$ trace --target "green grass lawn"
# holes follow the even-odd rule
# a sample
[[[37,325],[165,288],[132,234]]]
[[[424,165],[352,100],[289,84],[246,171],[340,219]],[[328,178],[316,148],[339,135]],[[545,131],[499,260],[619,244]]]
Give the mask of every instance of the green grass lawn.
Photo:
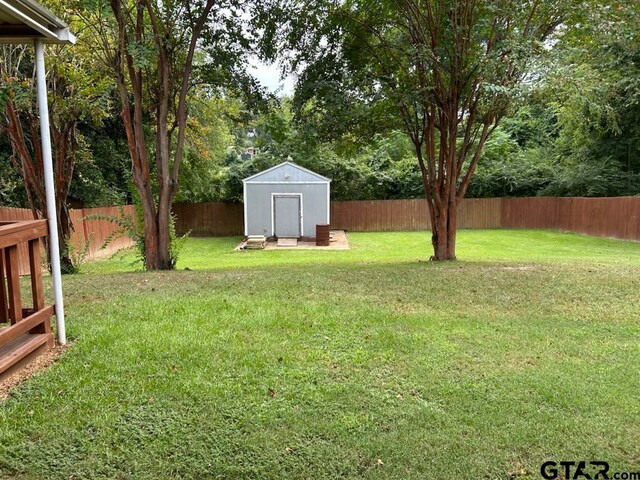
[[[52,368],[22,384],[0,407],[0,478],[233,479],[506,479],[525,468],[524,478],[537,478],[543,460],[606,460],[614,470],[640,470],[640,244],[542,231],[473,231],[460,231],[457,263],[435,264],[426,261],[430,255],[427,233],[349,234],[350,251],[231,251],[240,239],[189,239],[176,272],[138,273],[128,257],[86,264],[83,274],[65,278],[69,332],[76,342]]]

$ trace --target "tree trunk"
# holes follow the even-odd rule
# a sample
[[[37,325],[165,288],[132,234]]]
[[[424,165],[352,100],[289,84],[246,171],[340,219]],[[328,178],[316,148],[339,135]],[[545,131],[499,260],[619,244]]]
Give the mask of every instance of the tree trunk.
[[[436,218],[432,225],[432,238],[433,254],[431,258],[432,261],[443,261],[456,260],[456,241],[457,217],[458,201],[454,198],[443,202],[445,204],[439,207],[437,203],[429,202],[429,208],[432,209],[432,218]]]
[[[72,229],[73,227],[69,216],[69,212],[66,206],[59,201],[58,200],[57,213],[58,237],[60,248],[60,255],[61,269],[63,273],[71,273],[75,272],[77,267],[74,265],[69,253],[69,245]]]
[[[457,174],[456,149],[450,149],[445,155],[442,145],[447,145],[446,136],[441,132],[440,150],[436,153],[435,146],[436,130],[433,117],[429,118],[424,135],[411,135],[419,165],[429,211],[429,217],[432,233],[432,244],[433,250],[432,261],[441,261],[456,260],[456,245],[457,211],[459,203],[456,186]],[[455,143],[455,137],[450,141]],[[442,166],[446,164],[446,169]]]
[[[158,234],[156,210],[153,200],[146,188],[141,187],[138,182],[134,181],[136,187],[140,198],[140,202],[142,210],[144,251],[144,261],[146,270],[155,270],[159,269],[158,251]]]
[[[158,210],[158,251],[159,255],[158,262],[158,268],[162,270],[169,270],[174,268],[174,259],[171,258],[170,244],[171,240],[170,235],[171,209],[171,201],[169,197],[163,195]]]
[[[163,202],[156,207],[150,192],[144,188],[139,188],[138,184],[135,182],[138,191],[142,208],[143,222],[144,252],[144,257],[145,269],[150,270],[169,270],[174,267],[174,263],[171,257],[170,246],[170,206]]]

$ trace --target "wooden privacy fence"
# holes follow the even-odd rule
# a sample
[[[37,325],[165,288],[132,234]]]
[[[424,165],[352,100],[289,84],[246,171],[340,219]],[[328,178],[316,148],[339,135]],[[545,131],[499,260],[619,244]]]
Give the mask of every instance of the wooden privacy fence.
[[[533,197],[525,198],[464,199],[458,215],[460,228],[521,228],[554,229],[598,236],[640,241],[640,197],[582,198]],[[341,201],[331,202],[331,222],[332,228],[363,232],[386,231],[412,231],[429,229],[429,218],[426,201],[421,199],[403,200]],[[211,203],[189,204],[174,204],[177,233],[182,234],[189,232],[195,236],[230,236],[243,234],[243,205],[239,203]],[[71,241],[73,247],[80,250],[88,240],[88,258],[93,259],[111,255],[115,250],[132,245],[128,238],[120,238],[110,244],[107,250],[100,249],[106,239],[118,227],[107,220],[86,219],[92,215],[120,216],[120,207],[70,210],[75,229]],[[32,220],[31,212],[26,209],[0,208],[0,221]],[[27,244],[18,246],[20,253],[20,272],[25,275],[29,270]],[[125,215],[135,215],[135,207],[124,206]]]
[[[135,216],[135,207],[131,205],[120,207],[108,207],[81,209],[74,209],[70,211],[70,216],[74,226],[74,231],[71,238],[71,242],[74,248],[81,248],[87,242],[89,243],[88,256],[91,260],[111,255],[118,250],[131,246],[132,242],[127,236],[121,236],[110,242],[106,249],[101,248],[107,238],[114,233],[118,228],[113,222],[106,220],[92,219],[86,218],[95,215],[119,217],[121,212],[130,217]]]
[[[640,241],[640,196],[634,197],[586,198],[564,198],[546,197],[503,199],[501,206],[501,228],[534,228],[555,229],[603,237]]]
[[[226,203],[218,202],[216,203],[200,203],[196,204],[182,203],[174,204],[173,209],[176,219],[176,231],[180,234],[184,234],[188,232],[195,236],[227,236],[242,235],[244,231],[243,208],[243,204],[239,203]]]
[[[131,245],[131,240],[126,237],[118,238],[109,244],[108,248],[101,249],[104,242],[118,227],[113,223],[107,220],[87,219],[86,217],[91,215],[120,216],[120,207],[103,207],[105,208],[75,209],[70,211],[70,216],[74,226],[74,230],[71,237],[72,249],[81,250],[88,241],[88,247],[87,256],[89,260],[108,256],[120,249]],[[0,207],[0,221],[15,221],[34,220],[30,210]],[[27,244],[21,242],[18,246],[19,254],[19,270],[21,275],[30,273]],[[135,208],[131,206],[123,206],[123,213],[130,216],[135,214]]]
[[[421,199],[412,199],[408,200],[360,201],[331,202],[331,223],[333,228],[367,232],[376,231],[407,231],[426,230],[430,228],[430,224],[428,208],[426,201]],[[466,199],[462,202],[458,215],[459,228],[501,228],[500,205],[503,199]]]
[[[582,198],[532,197],[528,198],[506,198],[464,199],[460,207],[458,218],[459,228],[522,228],[555,229],[598,236],[640,241],[640,197]],[[331,202],[331,224],[333,228],[364,232],[383,231],[413,231],[430,229],[430,224],[426,201],[421,199],[404,200],[340,201]],[[177,204],[173,208],[177,218],[176,228],[179,235],[189,231],[196,236],[223,236],[243,234],[243,204],[215,203]]]

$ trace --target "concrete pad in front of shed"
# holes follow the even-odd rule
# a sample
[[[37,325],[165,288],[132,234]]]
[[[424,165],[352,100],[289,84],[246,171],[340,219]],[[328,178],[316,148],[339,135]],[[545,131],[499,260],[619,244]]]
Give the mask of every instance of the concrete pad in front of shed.
[[[270,240],[266,243],[265,250],[287,249],[308,250],[349,250],[349,246],[346,232],[343,230],[331,230],[331,241],[329,246],[316,246],[314,241],[297,240],[297,245],[293,246],[280,246],[275,240]]]
[[[277,243],[277,247],[297,247],[298,243],[298,239],[296,238],[278,238]]]
[[[281,239],[278,241],[287,240],[295,240],[295,244],[288,246],[282,246],[272,239],[267,241],[266,245],[263,248],[267,250],[297,249],[298,250],[346,250],[350,249],[347,237],[346,231],[342,230],[331,230],[331,240],[329,246],[316,246],[315,242],[295,239]],[[243,241],[234,249],[237,251],[243,250],[247,248],[247,241]]]

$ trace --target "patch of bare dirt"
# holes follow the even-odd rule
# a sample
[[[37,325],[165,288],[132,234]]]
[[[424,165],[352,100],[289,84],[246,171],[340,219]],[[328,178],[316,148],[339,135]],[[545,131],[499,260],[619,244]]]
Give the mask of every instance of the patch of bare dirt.
[[[68,344],[64,346],[57,345],[48,351],[40,354],[28,363],[9,375],[0,378],[0,400],[4,400],[9,396],[12,389],[16,387],[29,378],[48,368],[57,361],[61,354],[69,348],[72,344]]]

